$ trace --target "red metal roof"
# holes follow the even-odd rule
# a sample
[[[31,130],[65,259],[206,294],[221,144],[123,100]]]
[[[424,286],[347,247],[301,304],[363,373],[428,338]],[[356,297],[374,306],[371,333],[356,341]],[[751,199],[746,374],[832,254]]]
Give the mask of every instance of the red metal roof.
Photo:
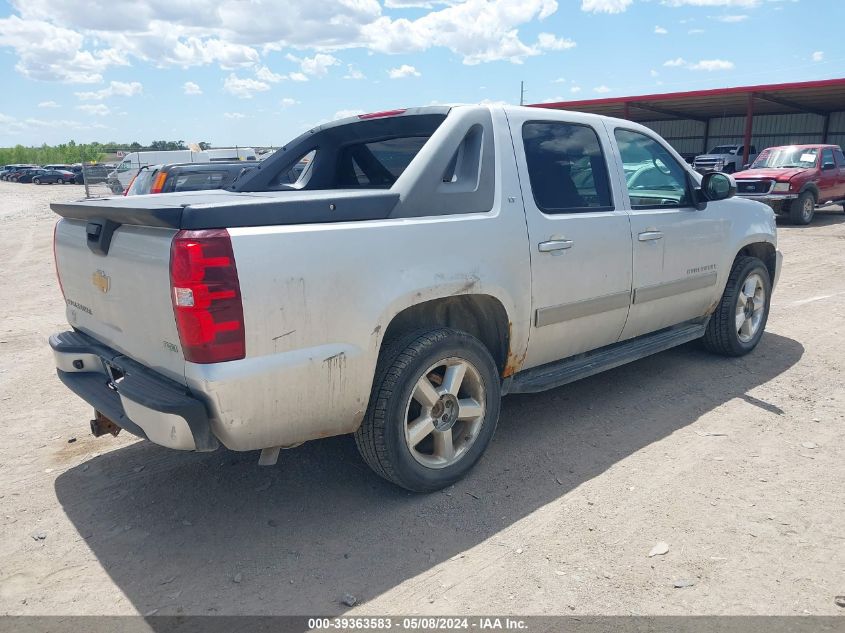
[[[754,114],[775,114],[805,112],[824,114],[834,111],[845,110],[845,77],[827,80],[735,87],[622,97],[603,98],[552,103],[532,104],[532,107],[573,110],[644,121],[691,118],[696,119],[745,115],[750,95],[754,99]]]

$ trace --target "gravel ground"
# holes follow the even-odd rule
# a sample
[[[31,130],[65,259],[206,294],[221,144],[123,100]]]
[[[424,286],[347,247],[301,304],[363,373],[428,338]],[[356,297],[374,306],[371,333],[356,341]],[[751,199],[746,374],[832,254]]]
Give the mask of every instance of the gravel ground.
[[[182,454],[128,436],[95,439],[88,433],[89,407],[58,383],[46,338],[65,326],[63,303],[52,269],[50,202],[82,196],[82,187],[0,184],[0,292],[6,305],[0,335],[0,614],[340,614],[845,614],[833,601],[845,592],[845,491],[843,358],[845,353],[845,215],[838,206],[819,213],[811,227],[780,227],[785,263],[766,334],[756,352],[742,359],[717,359],[689,345],[541,395],[506,397],[497,436],[485,457],[469,477],[445,492],[412,496],[378,479],[362,464],[349,437],[314,442],[284,454],[275,468],[257,468],[257,453]],[[340,603],[346,593],[360,601],[354,610]],[[666,554],[647,556],[660,541],[669,547]]]

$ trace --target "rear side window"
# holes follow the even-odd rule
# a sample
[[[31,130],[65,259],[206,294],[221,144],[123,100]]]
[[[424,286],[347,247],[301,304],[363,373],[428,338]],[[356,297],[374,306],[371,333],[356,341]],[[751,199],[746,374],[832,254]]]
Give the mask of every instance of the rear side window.
[[[607,167],[595,129],[588,126],[563,122],[526,122],[522,129],[524,147],[532,192],[537,207],[545,213],[554,214],[613,210]]]
[[[845,154],[843,154],[842,150],[837,148],[834,151],[837,161],[839,167],[845,167]]]
[[[189,191],[197,191],[222,188],[226,184],[228,171],[220,171],[204,170],[202,171],[177,174],[172,180],[172,185],[168,186],[168,191],[178,192]]]
[[[833,153],[832,149],[824,149],[822,153],[822,160],[821,164],[823,168],[825,164],[835,164]]]

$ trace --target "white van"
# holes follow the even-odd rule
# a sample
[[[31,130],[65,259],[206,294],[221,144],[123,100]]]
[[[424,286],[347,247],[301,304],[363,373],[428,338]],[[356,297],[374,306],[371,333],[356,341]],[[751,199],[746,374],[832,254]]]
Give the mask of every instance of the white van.
[[[124,191],[141,168],[150,165],[180,163],[197,162],[201,163],[238,160],[253,161],[257,160],[254,148],[219,148],[197,152],[192,150],[152,151],[133,152],[126,155],[114,170],[108,174],[108,182],[116,194]]]

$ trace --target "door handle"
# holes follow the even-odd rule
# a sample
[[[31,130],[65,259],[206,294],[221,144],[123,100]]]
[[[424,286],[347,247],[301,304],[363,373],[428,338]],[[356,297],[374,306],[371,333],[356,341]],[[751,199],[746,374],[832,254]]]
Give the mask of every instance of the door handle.
[[[538,248],[540,252],[550,252],[569,249],[575,244],[572,240],[561,239],[562,240],[551,240],[539,243]]]
[[[638,240],[642,242],[658,240],[663,238],[663,233],[659,231],[645,231],[638,234]]]

